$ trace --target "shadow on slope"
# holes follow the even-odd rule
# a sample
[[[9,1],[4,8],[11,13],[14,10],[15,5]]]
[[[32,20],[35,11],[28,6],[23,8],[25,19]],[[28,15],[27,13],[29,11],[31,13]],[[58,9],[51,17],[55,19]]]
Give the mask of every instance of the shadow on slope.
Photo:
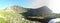
[[[26,12],[25,13],[21,13],[24,17],[26,19],[32,21],[36,21],[44,23],[48,23],[49,20],[53,18],[49,18],[39,19],[37,18],[44,15],[41,14],[51,14],[52,11],[47,7],[45,6],[42,7],[37,9],[30,9]],[[31,18],[34,17],[36,18]]]

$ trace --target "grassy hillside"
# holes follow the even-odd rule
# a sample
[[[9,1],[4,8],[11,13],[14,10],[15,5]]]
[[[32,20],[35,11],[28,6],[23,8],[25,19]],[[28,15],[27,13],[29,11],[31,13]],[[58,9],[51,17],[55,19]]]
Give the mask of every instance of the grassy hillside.
[[[3,10],[0,10],[0,23],[39,23],[36,21],[30,21],[24,18],[22,14],[19,13],[23,13],[28,11],[28,9],[19,7],[20,6],[10,6],[12,7],[8,7]]]
[[[34,22],[24,19],[24,18],[21,14],[14,12],[9,12],[2,10],[0,10],[0,17],[1,15],[0,19],[0,23],[32,23]]]
[[[17,13],[11,12],[7,12],[3,10],[0,10],[0,17],[1,15],[0,19],[0,23],[6,23],[4,22],[9,23],[14,23],[15,22],[16,23],[18,20],[19,18],[19,21],[21,17],[22,19],[22,15],[21,15]]]

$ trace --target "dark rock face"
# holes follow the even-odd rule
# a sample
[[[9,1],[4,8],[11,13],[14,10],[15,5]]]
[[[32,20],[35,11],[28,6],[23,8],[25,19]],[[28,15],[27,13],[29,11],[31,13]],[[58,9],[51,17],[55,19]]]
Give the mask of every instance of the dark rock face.
[[[50,18],[38,19],[38,17],[34,18],[28,17],[30,16],[34,17],[35,16],[39,16],[43,14],[50,14],[53,12],[47,7],[45,6],[42,7],[37,9],[29,9],[28,11],[23,14],[21,14],[25,16],[25,19],[32,21],[36,21],[44,23],[48,23],[49,20],[53,18]],[[49,15],[47,15],[47,16],[48,16]]]
[[[43,7],[36,9],[31,9],[27,12],[31,12],[31,14],[36,15],[47,14],[51,14],[52,12],[48,7],[44,6]]]
[[[42,13],[43,14],[50,14],[52,12],[48,7],[44,6],[42,7],[37,9],[38,11],[38,15]]]

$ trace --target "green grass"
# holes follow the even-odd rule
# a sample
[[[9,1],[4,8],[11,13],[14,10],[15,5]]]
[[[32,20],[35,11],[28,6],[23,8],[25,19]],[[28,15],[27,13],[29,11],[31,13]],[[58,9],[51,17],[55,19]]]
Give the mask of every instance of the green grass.
[[[0,16],[0,23],[17,23],[15,22],[22,23],[28,23],[28,21],[26,20],[22,20],[23,16],[21,14],[12,12],[8,12],[3,10],[0,10],[0,15],[4,17],[5,18],[1,18]]]
[[[0,23],[9,23],[9,21],[7,21],[3,18],[0,18]]]
[[[8,12],[1,10],[0,11],[0,15],[4,17],[5,18],[1,18],[0,16],[0,22],[3,23],[13,23],[17,21],[16,19],[21,18],[23,16],[17,13],[12,12]]]
[[[4,17],[2,19],[0,16],[0,23],[31,23],[29,22],[33,23],[31,21],[24,19],[26,20],[22,20],[22,18],[24,18],[21,14],[14,12],[9,12],[2,10],[0,10],[0,15]]]

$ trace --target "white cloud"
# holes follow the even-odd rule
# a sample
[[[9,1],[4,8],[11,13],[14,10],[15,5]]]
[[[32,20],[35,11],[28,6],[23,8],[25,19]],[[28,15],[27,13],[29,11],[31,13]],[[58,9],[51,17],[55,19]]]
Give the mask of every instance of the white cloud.
[[[36,8],[44,6],[48,6],[53,12],[54,13],[60,13],[60,0],[34,0],[30,6],[28,7],[31,8],[36,9]]]
[[[30,6],[28,7],[31,8],[36,8],[41,7],[47,5],[48,5],[48,0],[34,0]]]
[[[53,12],[54,13],[60,13],[60,0],[49,0],[49,5],[48,6]]]

